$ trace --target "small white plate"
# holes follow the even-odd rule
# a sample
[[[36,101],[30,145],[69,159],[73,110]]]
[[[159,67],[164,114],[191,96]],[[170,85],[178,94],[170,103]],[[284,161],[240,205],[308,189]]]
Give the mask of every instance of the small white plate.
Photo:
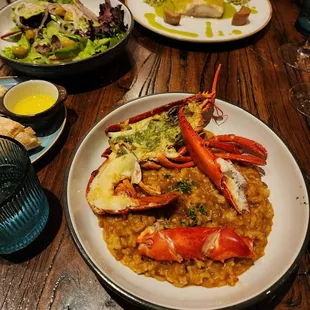
[[[47,128],[39,132],[37,132],[37,136],[41,143],[40,146],[32,150],[28,151],[29,156],[32,163],[34,163],[40,159],[44,155],[49,151],[59,138],[64,130],[67,119],[67,109],[65,103],[63,103],[63,107],[54,120],[53,124]],[[0,85],[1,85],[8,89],[23,81],[24,81],[30,78],[14,76],[8,77],[0,77]]]
[[[140,98],[119,107],[107,115],[89,131],[76,150],[67,173],[65,187],[65,213],[72,236],[79,250],[86,261],[99,277],[112,289],[126,298],[149,309],[172,309],[193,310],[220,309],[234,306],[234,309],[239,309],[254,303],[273,292],[288,276],[299,261],[306,247],[309,236],[309,200],[303,176],[293,156],[281,139],[267,126],[261,121],[249,113],[240,108],[218,99],[217,104],[229,118],[219,126],[213,121],[206,127],[216,134],[232,133],[256,140],[267,148],[269,154],[263,180],[268,186],[271,192],[270,200],[274,209],[274,223],[265,252],[265,256],[258,260],[253,267],[240,276],[237,285],[233,287],[228,286],[211,289],[193,286],[184,288],[177,288],[167,282],[162,282],[137,274],[117,261],[110,253],[102,237],[102,230],[98,225],[98,220],[89,207],[85,198],[85,189],[92,171],[96,169],[103,161],[101,154],[108,146],[108,141],[103,133],[108,126],[166,103],[181,99],[190,95],[185,93],[164,93]]]
[[[196,18],[185,16],[181,19],[180,25],[174,26],[168,24],[164,22],[162,17],[157,16],[153,7],[149,5],[143,0],[126,0],[126,3],[133,15],[135,20],[140,24],[146,28],[161,35],[177,40],[204,43],[215,43],[238,40],[253,35],[265,27],[272,17],[272,8],[269,0],[250,0],[247,5],[247,6],[253,10],[249,17],[249,23],[243,26],[232,26],[231,24],[232,18],[225,19],[203,18]],[[158,26],[151,25],[147,19],[145,14],[150,14],[154,14],[155,20]],[[213,36],[208,38],[206,34],[207,28],[207,23],[211,23],[207,29],[212,30]],[[236,6],[232,5],[238,11],[241,7],[240,5]],[[191,36],[180,33],[181,31],[186,32],[191,34]],[[168,32],[172,30],[176,33]],[[229,5],[227,2],[225,6]]]

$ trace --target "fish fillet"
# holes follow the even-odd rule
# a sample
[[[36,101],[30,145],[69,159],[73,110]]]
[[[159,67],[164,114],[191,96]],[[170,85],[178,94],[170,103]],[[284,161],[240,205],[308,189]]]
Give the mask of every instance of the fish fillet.
[[[201,17],[205,18],[208,17],[215,18],[219,18],[223,15],[224,11],[224,0],[172,0],[173,4],[175,7],[177,13],[190,16],[197,17]]]

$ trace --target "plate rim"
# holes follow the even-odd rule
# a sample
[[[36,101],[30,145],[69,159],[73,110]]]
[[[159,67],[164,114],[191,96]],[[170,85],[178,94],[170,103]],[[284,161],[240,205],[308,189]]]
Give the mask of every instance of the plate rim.
[[[66,122],[67,124],[67,119],[68,109],[64,101],[62,102],[64,111],[64,117],[63,121],[58,129],[60,131],[59,132],[50,145],[48,145],[42,153],[35,158],[33,159],[30,158],[31,163],[33,164],[43,157],[55,144],[58,140],[63,132],[65,128]],[[0,77],[0,80],[13,79],[25,79],[34,80],[37,78],[32,78],[25,76],[12,75],[10,76],[4,76]],[[16,81],[16,85],[21,82]],[[28,156],[31,157],[31,155]]]
[[[150,31],[162,36],[179,41],[184,42],[188,42],[200,44],[209,44],[207,43],[216,44],[225,43],[234,41],[238,41],[249,37],[259,32],[266,27],[269,23],[273,15],[273,8],[271,4],[270,0],[266,0],[269,6],[270,12],[270,13],[266,22],[260,27],[256,29],[248,34],[235,37],[229,37],[226,39],[222,39],[214,40],[216,39],[204,40],[196,40],[189,37],[174,36],[168,32],[165,33],[165,34],[161,32],[154,27],[154,28],[149,26],[149,24],[143,21],[138,19],[134,14],[132,11],[132,13],[133,19],[142,26]],[[128,3],[128,0],[125,0],[125,5],[131,10]]]
[[[81,145],[92,130],[105,118],[111,113],[127,104],[144,98],[167,94],[184,95],[191,95],[196,93],[188,92],[158,92],[160,93],[151,94],[129,100],[113,108],[103,115],[101,119],[96,122],[85,134],[79,142],[72,154],[67,167],[65,175],[63,196],[64,208],[64,212],[69,231],[76,247],[84,260],[97,277],[99,275],[99,282],[102,284],[100,280],[104,281],[104,284],[115,293],[126,300],[145,309],[158,310],[179,310],[176,308],[166,307],[157,305],[136,296],[123,289],[102,273],[84,249],[76,233],[70,216],[68,200],[68,181],[73,161]],[[309,214],[308,225],[304,241],[297,256],[291,265],[287,270],[273,285],[254,297],[250,299],[232,306],[222,308],[218,308],[218,310],[232,310],[243,309],[264,300],[267,296],[271,296],[273,292],[277,290],[294,272],[299,265],[303,255],[307,249],[308,243],[310,240],[310,212]],[[309,209],[310,195],[310,188],[307,184],[305,174],[295,155],[285,141],[274,131],[272,127],[267,124],[255,115],[241,107],[234,105],[234,106],[251,115],[266,126],[279,138],[289,151],[296,163],[302,176],[308,196],[308,207]],[[233,105],[222,99],[216,98],[228,104]]]

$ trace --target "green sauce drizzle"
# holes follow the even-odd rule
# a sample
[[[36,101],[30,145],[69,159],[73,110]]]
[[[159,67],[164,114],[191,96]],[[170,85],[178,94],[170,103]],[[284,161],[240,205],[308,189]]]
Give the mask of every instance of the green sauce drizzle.
[[[252,14],[258,14],[258,11],[255,6],[254,7],[250,7],[251,13]]]
[[[211,22],[206,22],[206,37],[211,38],[213,37],[213,33],[211,25]]]
[[[148,13],[144,14],[145,19],[146,18],[150,25],[154,26],[153,27],[158,29],[164,31],[174,34],[184,36],[195,38],[198,37],[198,34],[196,33],[182,31],[168,28],[162,25],[155,20],[156,19],[156,15],[152,13]]]
[[[238,30],[232,30],[232,34],[238,35],[242,34],[242,31]]]

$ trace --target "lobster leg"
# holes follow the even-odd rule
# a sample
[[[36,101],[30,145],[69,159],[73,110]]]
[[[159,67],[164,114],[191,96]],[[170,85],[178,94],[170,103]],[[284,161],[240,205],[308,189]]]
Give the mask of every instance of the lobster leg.
[[[178,163],[174,163],[167,158],[163,153],[159,153],[157,157],[158,162],[163,166],[167,168],[172,168],[177,169],[193,167],[195,165],[193,161],[190,161],[179,164]]]
[[[183,260],[198,259],[204,260],[207,258],[224,262],[226,259],[237,257],[250,258],[254,258],[255,254],[253,250],[253,241],[247,237],[242,237],[237,234],[233,228],[196,227],[190,228],[178,228],[162,230],[157,230],[153,227],[149,227],[141,233],[136,240],[140,244],[138,248],[141,254],[157,260],[164,260],[182,262]]]
[[[227,152],[229,153],[219,152],[220,151],[214,152],[215,156],[223,159],[242,162],[255,165],[261,165],[261,166],[266,164],[266,160],[263,158],[256,156],[248,154],[241,154],[240,150],[236,147],[233,145],[229,143],[215,141],[213,142],[206,141],[208,142],[205,142],[205,146],[209,147],[213,147]],[[183,162],[190,161],[193,159],[189,156],[183,156]],[[182,152],[185,153],[187,152],[187,149],[185,145],[182,149]],[[175,158],[172,159],[178,161],[179,157]]]
[[[205,146],[205,141],[196,133],[187,120],[183,108],[181,108],[178,115],[182,135],[188,150],[194,162],[201,171],[210,177],[217,187],[223,194],[227,201],[240,213],[249,210],[245,193],[246,181],[239,171],[235,169],[231,163],[224,160],[225,159],[218,158],[212,153],[210,149]]]
[[[146,170],[158,170],[162,168],[162,166],[152,161],[146,161],[148,162],[141,163],[141,168],[145,169]]]
[[[238,136],[231,134],[225,134],[223,135],[219,135],[211,137],[208,141],[211,143],[216,142],[231,142],[235,143],[240,146],[245,148],[254,153],[265,159],[266,159],[268,154],[267,151],[262,145],[255,141],[250,139]]]
[[[185,155],[187,153],[187,149],[186,146],[184,146],[180,147],[180,149],[178,151],[179,154],[181,155]]]
[[[192,158],[189,156],[177,155],[179,156],[173,157],[166,157],[170,160],[177,162],[184,163],[188,162],[192,162]]]
[[[251,164],[255,165],[259,165],[262,166],[266,164],[266,160],[263,158],[257,157],[257,156],[242,154],[238,154],[220,153],[215,153],[216,156],[223,159],[228,160],[237,161]]]
[[[229,143],[222,142],[216,141],[209,141],[211,140],[207,141],[206,140],[205,145],[208,147],[212,147],[217,149],[222,150],[226,152],[237,154],[241,154],[241,152],[238,148],[233,145]]]

